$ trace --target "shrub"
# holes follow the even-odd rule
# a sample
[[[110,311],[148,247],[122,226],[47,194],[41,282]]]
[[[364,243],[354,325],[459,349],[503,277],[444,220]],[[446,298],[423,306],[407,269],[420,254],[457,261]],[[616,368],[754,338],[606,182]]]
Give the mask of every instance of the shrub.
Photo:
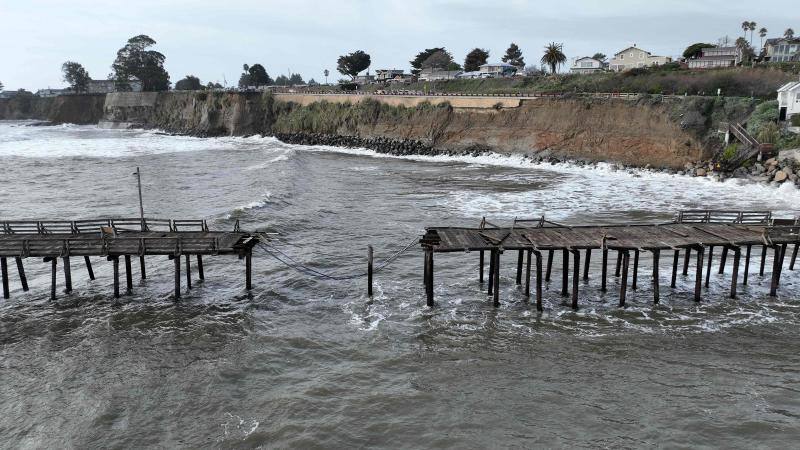
[[[796,114],[792,116],[790,121],[792,125],[792,126],[799,127],[800,127],[800,114]]]
[[[778,103],[776,99],[771,101],[767,101],[759,104],[753,114],[749,117],[747,128],[751,134],[758,134],[761,127],[768,123],[777,123],[779,116]]]
[[[779,141],[780,135],[780,130],[777,124],[773,122],[767,122],[761,126],[759,130],[757,135],[757,139],[762,143],[775,143]]]
[[[725,148],[721,155],[721,159],[724,161],[731,161],[736,155],[738,151],[738,143],[732,143]]]

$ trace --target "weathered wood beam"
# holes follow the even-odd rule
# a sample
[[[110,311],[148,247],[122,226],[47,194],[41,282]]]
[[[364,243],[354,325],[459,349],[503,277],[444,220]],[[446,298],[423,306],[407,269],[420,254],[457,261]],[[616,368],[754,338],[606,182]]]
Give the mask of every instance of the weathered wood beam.
[[[484,254],[484,250],[480,250],[479,255],[479,283],[484,283],[484,264],[485,264],[484,260],[485,258]]]
[[[627,286],[628,275],[629,261],[630,258],[628,250],[620,251],[622,258],[621,265],[622,263],[622,277],[620,283],[620,292],[619,307],[625,307],[626,302]]]
[[[532,254],[532,250],[528,249],[527,252],[526,264],[525,283],[525,293],[526,299],[530,297],[531,272]]]
[[[765,266],[767,251],[767,246],[763,244],[762,249],[761,255],[760,266],[759,275],[763,277],[764,275],[765,270]]]
[[[689,264],[691,256],[691,247],[687,247],[685,250],[683,265],[683,273],[682,271],[683,276],[688,276],[688,274]]]
[[[675,288],[676,287],[676,283],[678,268],[680,252],[680,250],[676,248],[674,251],[673,258],[673,266],[671,280],[671,288]]]
[[[777,296],[777,290],[779,285],[779,281],[781,272],[780,270],[781,260],[781,245],[774,245],[773,268],[771,281],[770,296],[773,297]]]
[[[434,253],[432,247],[426,248],[426,252],[428,256],[428,283],[426,295],[426,303],[428,307],[434,307]]]
[[[15,257],[17,267],[19,276],[23,291],[26,292],[29,290],[27,279],[24,268],[22,258],[20,257]]]
[[[573,269],[572,292],[572,306],[573,310],[578,310],[578,303],[580,272],[581,268],[580,261],[580,250],[570,250],[573,255]]]
[[[603,247],[602,256],[601,279],[601,292],[606,292],[607,288],[607,275],[608,253],[608,249]]]
[[[635,291],[638,287],[638,274],[639,256],[640,252],[637,248],[634,252],[634,261],[632,279],[631,288]]]
[[[191,259],[189,254],[185,255],[186,268],[185,266],[186,277],[187,291],[192,289],[191,270],[191,265],[190,267],[191,261],[190,263]]]
[[[65,255],[63,258],[65,281],[65,288],[64,293],[71,293],[73,289],[72,283],[70,257]]]
[[[142,280],[146,279],[146,274],[145,257],[144,255],[140,255],[139,257],[140,271],[141,278]],[[200,255],[198,255],[198,258],[200,258]]]
[[[500,251],[498,248],[495,252],[495,262],[494,281],[493,304],[497,308],[499,305],[499,291],[500,291],[499,287],[500,259]]]
[[[659,267],[660,251],[661,250],[657,249],[652,250],[653,258],[653,272],[652,277],[654,300],[654,304],[659,304],[660,299],[659,284]]]
[[[54,258],[50,258],[51,266],[51,293],[50,298],[53,302],[56,298],[56,287],[57,265],[57,258],[53,257]]]
[[[2,283],[3,299],[10,299],[9,281],[8,277],[7,258],[5,257],[0,257],[0,271],[2,278]]]
[[[791,259],[789,269],[793,271],[794,269],[798,254],[798,249],[800,249],[800,243],[796,243],[794,248]]]
[[[724,272],[725,267],[729,248],[727,247],[729,246],[723,246],[720,264],[719,270],[718,274],[723,274]]]
[[[518,250],[517,270],[516,275],[516,285],[521,285],[522,280],[523,260],[524,256],[523,254],[524,250]]]
[[[707,288],[709,287],[709,283],[711,272],[714,248],[714,246],[709,246],[708,249],[708,253],[707,266],[705,280],[705,287]]]
[[[490,259],[489,264],[489,277],[488,288],[487,292],[489,296],[493,294],[494,281],[495,261],[494,253],[494,249],[490,250],[489,259]]]
[[[568,285],[569,263],[569,252],[565,247],[562,251],[562,286],[561,295],[565,297],[569,295],[568,290]]]
[[[373,248],[370,244],[368,247],[367,264],[367,289],[368,297],[373,297]]]
[[[175,254],[173,258],[175,275],[174,279],[175,297],[176,300],[180,299],[181,293],[181,280],[180,282],[181,274],[181,268],[180,255]]]
[[[746,246],[746,251],[744,267],[743,281],[742,285],[747,285],[748,283],[748,279],[750,263],[751,253],[752,247],[751,243]]]
[[[543,311],[542,286],[542,254],[538,251],[534,251],[536,258],[536,270],[537,274],[536,285],[536,297],[537,311]]]
[[[586,249],[586,258],[584,263],[583,280],[588,282],[589,278],[589,274],[591,255],[592,250],[590,249]]]
[[[93,270],[91,261],[89,256],[84,256],[84,260],[87,270],[89,278],[91,281],[95,280],[95,276]]]
[[[119,276],[119,256],[113,256],[109,258],[112,260],[113,270],[113,284],[114,298],[120,298],[120,290],[119,285],[120,287]]]
[[[549,283],[551,280],[551,274],[553,262],[554,255],[554,251],[555,250],[552,249],[548,250],[548,258],[545,277],[545,281]]]
[[[733,269],[731,283],[731,289],[730,298],[735,299],[737,295],[737,287],[739,267],[741,254],[741,247],[734,247],[733,264]]]
[[[126,294],[129,295],[133,292],[132,277],[132,269],[131,256],[126,254],[124,257],[125,262],[126,280]]]
[[[198,276],[199,280],[202,281],[204,280],[204,272],[203,259],[202,255],[198,254],[197,256]]]
[[[701,246],[696,247],[697,257],[697,264],[696,273],[695,288],[694,299],[696,302],[700,302],[702,298],[702,292],[703,270],[703,260],[705,249]]]

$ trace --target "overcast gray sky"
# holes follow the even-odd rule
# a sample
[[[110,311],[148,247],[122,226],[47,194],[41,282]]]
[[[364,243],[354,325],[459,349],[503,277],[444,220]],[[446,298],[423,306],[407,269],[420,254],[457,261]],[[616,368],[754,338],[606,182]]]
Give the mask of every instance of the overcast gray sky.
[[[688,44],[699,41],[714,42],[721,36],[739,37],[741,21],[750,20],[768,28],[774,38],[789,26],[800,32],[800,10],[797,0],[774,0],[767,2],[705,0],[636,1],[630,0],[564,0],[548,2],[521,0],[349,0],[323,1],[293,0],[138,0],[134,2],[86,0],[0,0],[0,80],[8,89],[62,87],[60,64],[69,59],[83,64],[93,78],[106,78],[118,49],[133,35],[147,34],[158,42],[156,49],[166,55],[166,67],[173,83],[190,73],[204,81],[236,83],[243,63],[262,63],[272,77],[291,71],[322,82],[324,68],[332,72],[331,81],[340,78],[335,70],[337,56],[360,48],[372,55],[372,68],[409,68],[408,61],[421,49],[445,45],[460,63],[471,48],[480,47],[490,50],[490,61],[498,61],[512,40],[520,46],[528,64],[538,63],[544,45],[550,41],[563,42],[565,54],[570,58],[594,54],[597,50],[609,55],[633,43],[655,54],[677,56]]]

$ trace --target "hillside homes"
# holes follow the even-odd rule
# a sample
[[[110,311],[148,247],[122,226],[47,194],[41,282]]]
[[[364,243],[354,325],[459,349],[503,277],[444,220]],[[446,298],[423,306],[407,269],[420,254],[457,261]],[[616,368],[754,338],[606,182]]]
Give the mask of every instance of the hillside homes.
[[[730,67],[740,64],[742,60],[742,51],[739,47],[733,46],[725,47],[712,47],[702,49],[699,57],[688,59],[686,62],[689,69],[708,69]]]
[[[570,70],[571,73],[580,74],[587,74],[592,73],[599,72],[605,69],[605,63],[599,60],[589,57],[583,57],[575,60]]]
[[[636,68],[641,68],[662,65],[672,62],[671,57],[659,56],[654,56],[649,52],[639,48],[634,45],[616,53],[613,58],[609,63],[610,70],[620,72]]]

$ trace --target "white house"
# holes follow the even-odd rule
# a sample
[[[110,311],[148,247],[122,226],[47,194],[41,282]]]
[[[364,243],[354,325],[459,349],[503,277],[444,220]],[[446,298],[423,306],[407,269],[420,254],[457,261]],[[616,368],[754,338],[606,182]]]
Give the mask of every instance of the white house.
[[[517,67],[510,64],[504,63],[498,63],[496,64],[484,64],[479,67],[479,71],[483,77],[503,77],[512,76],[517,72]]]
[[[637,68],[641,68],[666,64],[672,61],[671,57],[655,56],[648,52],[639,48],[634,45],[616,53],[613,59],[609,62],[610,70],[619,72]]]
[[[598,72],[604,70],[604,64],[602,61],[589,57],[583,57],[575,60],[570,70],[573,73],[580,74],[584,74]]]
[[[426,68],[421,71],[419,75],[419,81],[432,81],[449,80],[458,78],[463,72],[458,70],[454,71],[449,71],[441,70],[433,68]]]
[[[403,79],[404,75],[404,71],[401,69],[376,69],[375,81],[380,83],[384,83],[392,81],[396,79]]]
[[[778,89],[779,117],[779,121],[785,121],[790,119],[793,115],[800,114],[800,81],[794,81],[786,84]]]

